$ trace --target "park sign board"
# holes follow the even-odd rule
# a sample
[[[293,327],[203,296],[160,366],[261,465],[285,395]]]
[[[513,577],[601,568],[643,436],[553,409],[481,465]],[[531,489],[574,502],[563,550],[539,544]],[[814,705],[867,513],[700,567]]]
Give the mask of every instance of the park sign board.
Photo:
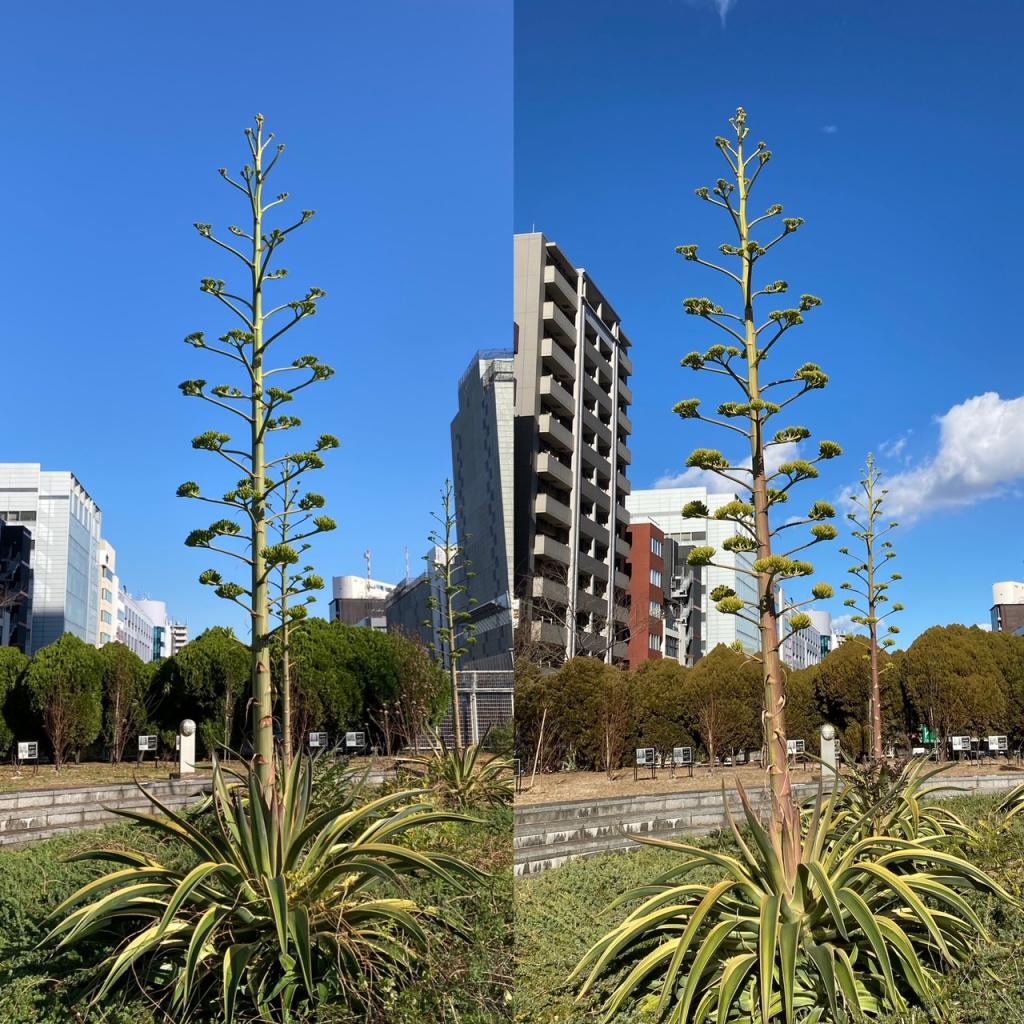
[[[158,748],[158,737],[155,735],[138,735],[138,750],[141,752],[156,752]]]
[[[693,751],[692,747],[674,747],[672,755],[673,766],[685,766],[693,763]]]
[[[19,742],[17,746],[18,761],[29,760],[38,760],[38,741],[30,741],[28,742]]]
[[[1008,751],[1008,737],[1004,736],[990,735],[987,740],[989,752],[997,752],[1004,753]]]
[[[359,731],[345,732],[345,747],[359,749],[365,748],[366,744],[365,732]]]
[[[970,752],[971,748],[971,738],[968,736],[951,736],[952,751],[957,752]]]
[[[636,764],[639,766],[653,766],[656,761],[656,752],[655,748],[636,748]]]
[[[326,748],[328,745],[328,734],[325,732],[309,732],[308,739],[310,748]]]
[[[787,750],[790,755],[801,755],[805,753],[805,740],[801,739],[787,739]]]

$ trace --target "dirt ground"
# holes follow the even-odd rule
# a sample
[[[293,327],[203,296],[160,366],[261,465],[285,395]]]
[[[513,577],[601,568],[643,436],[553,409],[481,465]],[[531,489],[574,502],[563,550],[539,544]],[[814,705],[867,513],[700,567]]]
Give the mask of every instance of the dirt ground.
[[[669,769],[658,769],[655,780],[651,778],[649,770],[642,771],[635,781],[632,768],[622,769],[610,780],[605,773],[580,771],[568,773],[538,774],[532,787],[529,773],[523,778],[523,791],[516,795],[516,805],[531,805],[628,796],[640,796],[717,789],[724,783],[728,787],[734,787],[737,778],[749,787],[762,785],[765,772],[757,765],[720,768],[711,771],[705,766],[696,766],[691,779],[684,770],[676,769],[675,778]],[[979,762],[966,761],[952,766],[943,775],[944,779],[981,774],[998,774],[1009,772],[1020,776],[1024,782],[1024,766],[998,759]],[[819,773],[818,766],[809,764],[805,767],[798,765],[791,775],[795,783],[816,781]]]
[[[158,766],[151,762],[140,765],[132,763],[111,764],[90,762],[79,764],[69,763],[64,765],[59,772],[55,772],[52,765],[41,765],[36,768],[28,764],[22,764],[17,772],[11,764],[0,766],[0,793],[5,793],[34,790],[59,789],[100,785],[130,783],[137,779],[141,781],[168,780],[173,766],[166,762]],[[211,766],[199,764],[197,768],[197,777],[208,773]]]

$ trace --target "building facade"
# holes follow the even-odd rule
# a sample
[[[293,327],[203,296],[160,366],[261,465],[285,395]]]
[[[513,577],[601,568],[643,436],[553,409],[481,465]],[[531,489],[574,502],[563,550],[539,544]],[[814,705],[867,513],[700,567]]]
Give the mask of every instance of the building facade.
[[[376,620],[378,626],[385,621],[385,608],[389,597],[395,589],[395,585],[371,579],[364,576],[348,575],[332,577],[332,598],[329,608],[329,617],[331,621],[352,625],[364,625],[373,626]]]
[[[760,634],[755,625],[733,615],[719,613],[708,595],[721,585],[731,587],[743,601],[757,605],[756,581],[738,569],[750,569],[753,556],[742,552],[730,553],[722,548],[723,541],[736,533],[735,524],[710,518],[706,519],[683,518],[681,511],[686,504],[695,501],[703,502],[711,513],[736,498],[734,494],[710,493],[705,487],[639,489],[630,494],[626,502],[633,527],[646,522],[656,525],[663,535],[666,587],[666,655],[690,666],[721,643],[730,647],[738,642],[748,652],[760,651]],[[716,547],[715,562],[721,564],[697,569],[686,564],[689,551],[698,546]]]
[[[648,660],[661,659],[665,654],[665,596],[666,592],[664,550],[665,546],[664,532],[652,522],[630,523],[628,530],[630,546],[629,566],[630,570],[628,658],[631,669]]]
[[[170,643],[170,656],[175,656],[182,649],[186,646],[189,641],[189,634],[187,624],[178,622],[172,622],[169,627]]]
[[[33,589],[31,562],[32,546],[32,535],[27,526],[19,523],[10,524],[0,518],[0,646],[13,646],[26,653],[31,650],[32,599]]]
[[[624,665],[628,659],[628,517],[625,500],[631,488],[628,481],[631,392],[628,383],[633,368],[628,355],[630,344],[618,315],[587,272],[575,266],[557,246],[539,233],[516,235],[514,248],[515,400],[514,592],[521,602],[522,625],[532,649],[553,663],[584,653]]]
[[[99,566],[98,583],[98,627],[97,646],[102,646],[117,639],[118,621],[119,581],[116,571],[116,551],[109,542],[101,538],[98,549]]]
[[[154,660],[156,623],[151,619],[143,602],[131,595],[123,586],[118,593],[116,640],[129,648],[143,661],[148,663]]]
[[[463,666],[511,664],[512,635],[513,470],[515,386],[513,352],[509,350],[490,350],[477,353],[458,384],[458,411],[451,425],[452,465],[458,541],[473,574],[467,581],[467,590],[459,597],[459,610],[470,613],[476,641],[462,661]]]
[[[1007,581],[993,584],[992,588],[991,627],[993,631],[1014,633],[1024,627],[1024,582]]]
[[[67,631],[92,644],[98,643],[99,548],[102,522],[101,510],[72,472],[44,472],[38,463],[0,463],[0,518],[10,523],[24,524],[31,532],[33,587],[31,630],[31,653],[52,643]]]
[[[434,568],[435,563],[443,560],[444,552],[442,548],[432,547],[424,557],[427,568],[420,575],[406,579],[392,589],[388,596],[385,611],[387,631],[400,633],[421,643],[430,650],[447,666],[447,649],[441,638],[440,631],[443,627],[442,609],[444,600],[442,582]]]

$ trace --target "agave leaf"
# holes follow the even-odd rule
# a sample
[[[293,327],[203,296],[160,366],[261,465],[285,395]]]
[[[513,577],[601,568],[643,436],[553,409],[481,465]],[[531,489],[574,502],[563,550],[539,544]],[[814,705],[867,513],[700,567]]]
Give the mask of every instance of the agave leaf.
[[[759,987],[762,1019],[766,1021],[770,1019],[770,1000],[774,987],[773,981],[782,895],[776,891],[766,895],[761,903],[758,936]]]
[[[247,965],[255,952],[255,946],[250,943],[237,943],[229,946],[224,955],[223,964],[223,990],[224,1024],[233,1024],[235,1017],[235,1012],[238,990],[243,980]]]
[[[305,907],[300,905],[289,911],[289,928],[298,956],[304,982],[308,993],[312,996],[315,990],[312,969],[312,947],[310,939],[310,922],[308,912]]]
[[[827,999],[833,1018],[838,1021],[840,1017],[838,999],[838,985],[835,967],[835,956],[833,948],[829,945],[810,942],[806,947],[809,956],[817,969],[821,982],[821,987]]]
[[[269,903],[277,933],[279,945],[281,952],[287,954],[289,946],[288,911],[288,898],[286,880],[281,876],[276,876],[272,878],[265,878],[264,883],[269,899]]]
[[[837,890],[838,899],[849,911],[868,940],[880,964],[886,984],[891,991],[896,988],[888,947],[879,928],[875,917],[868,906],[857,892],[849,888],[844,887]]]
[[[727,1024],[732,1006],[739,988],[758,961],[757,953],[743,953],[730,958],[724,962],[721,979],[717,996],[718,1001],[717,1024]]]

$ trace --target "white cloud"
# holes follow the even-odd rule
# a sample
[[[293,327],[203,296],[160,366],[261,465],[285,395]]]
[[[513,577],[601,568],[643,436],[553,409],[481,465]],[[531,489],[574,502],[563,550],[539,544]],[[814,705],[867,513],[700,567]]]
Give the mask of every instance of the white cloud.
[[[936,418],[940,428],[937,452],[920,463],[883,480],[888,490],[886,512],[906,522],[919,518],[931,511],[963,507],[1006,494],[1014,484],[1024,481],[1024,397],[1004,400],[994,391],[969,398]]]
[[[723,28],[726,26],[727,16],[736,6],[738,0],[687,0],[688,5],[692,7],[698,7],[709,8],[717,11]]]
[[[853,614],[843,614],[832,617],[832,628],[834,633],[841,634],[857,633],[863,630],[863,625],[853,622]]]
[[[839,128],[837,125],[830,124],[822,126],[821,131],[825,134],[835,134],[839,132]]]
[[[736,489],[734,484],[710,471],[689,467],[676,474],[667,473],[655,481],[654,488],[674,488],[705,487],[711,492],[725,493]],[[766,466],[769,474],[775,473],[781,464],[800,457],[799,442],[788,442],[780,445],[772,445],[766,452]],[[749,468],[752,460],[748,456],[737,465]],[[736,479],[746,479],[750,474],[740,473]]]
[[[905,434],[893,440],[886,440],[879,445],[879,452],[881,455],[891,459],[895,459],[902,455],[911,435],[914,431],[910,430]]]

